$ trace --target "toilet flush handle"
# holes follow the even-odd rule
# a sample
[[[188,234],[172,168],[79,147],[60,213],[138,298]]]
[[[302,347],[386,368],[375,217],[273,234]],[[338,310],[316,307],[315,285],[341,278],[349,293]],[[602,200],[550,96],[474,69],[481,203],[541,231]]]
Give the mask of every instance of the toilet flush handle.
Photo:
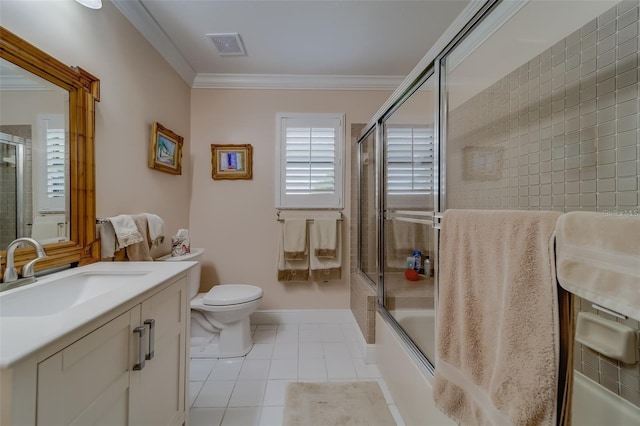
[[[155,319],[148,319],[144,321],[144,324],[149,326],[149,342],[148,351],[145,358],[146,360],[150,360],[154,357],[155,341]]]

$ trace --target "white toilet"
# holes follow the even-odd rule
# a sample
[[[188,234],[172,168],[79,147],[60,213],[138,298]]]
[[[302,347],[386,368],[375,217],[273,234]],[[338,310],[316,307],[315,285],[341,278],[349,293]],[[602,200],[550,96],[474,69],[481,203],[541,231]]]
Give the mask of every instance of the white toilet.
[[[251,349],[253,344],[250,329],[250,314],[256,310],[263,295],[263,290],[257,286],[239,284],[214,286],[208,293],[198,293],[200,283],[201,267],[200,263],[191,270],[189,285],[191,304],[191,358],[223,358],[245,356]],[[193,248],[189,254],[177,257],[166,256],[156,259],[160,261],[200,261],[205,249],[199,248]]]

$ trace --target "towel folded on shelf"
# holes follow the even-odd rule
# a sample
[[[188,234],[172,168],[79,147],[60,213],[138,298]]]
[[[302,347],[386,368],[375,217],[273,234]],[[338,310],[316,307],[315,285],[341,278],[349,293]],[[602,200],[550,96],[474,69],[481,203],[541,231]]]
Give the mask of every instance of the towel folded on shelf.
[[[284,252],[284,257],[288,260],[301,260],[307,258],[307,221],[303,218],[288,218],[284,220],[283,230]]]
[[[284,248],[284,225],[281,229],[278,247],[278,256],[277,277],[278,281],[306,281],[309,277],[309,259],[307,254],[301,259],[290,260],[286,258]]]
[[[311,240],[310,242],[313,246],[313,256],[319,258],[327,258],[332,259],[337,257],[337,240],[338,228],[336,219],[314,219],[311,229]]]
[[[130,245],[126,247],[127,258],[131,261],[153,261],[149,250],[151,245],[149,244],[148,235],[148,225],[146,216],[143,214],[139,214],[133,215],[131,217],[138,231],[142,237],[141,241]]]
[[[116,251],[127,246],[138,243],[144,240],[134,221],[130,215],[119,215],[107,219],[112,225],[116,236],[117,242],[115,249]]]
[[[341,279],[342,264],[341,241],[340,235],[342,231],[338,225],[335,228],[336,239],[335,244],[335,257],[332,258],[319,256],[316,254],[321,246],[321,240],[320,236],[323,230],[318,231],[313,229],[323,220],[314,219],[314,223],[310,224],[311,229],[310,242],[310,273],[312,281],[324,281]],[[335,219],[332,223],[336,224]]]
[[[640,216],[625,215],[606,215],[602,213],[586,212],[572,212],[562,215],[556,226],[557,275],[560,285],[566,290],[579,296],[640,321]]]
[[[155,214],[149,213],[141,213],[146,217],[148,226],[149,240],[150,243],[153,244],[157,243],[158,239],[164,236],[165,228],[165,223],[163,219],[159,216]]]
[[[441,228],[439,266],[440,275],[437,328],[437,357],[433,393],[436,404],[446,414],[461,424],[537,424],[552,425],[556,423],[560,363],[558,305],[552,237],[559,212],[446,210]]]

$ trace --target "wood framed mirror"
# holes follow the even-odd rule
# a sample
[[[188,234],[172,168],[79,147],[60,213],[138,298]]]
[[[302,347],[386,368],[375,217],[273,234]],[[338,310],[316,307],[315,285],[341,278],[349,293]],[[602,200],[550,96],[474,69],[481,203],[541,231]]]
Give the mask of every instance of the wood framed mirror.
[[[57,125],[57,136],[44,136],[44,147],[50,146],[49,140],[55,137],[63,139],[56,181],[52,181],[51,157],[47,148],[43,148],[47,154],[38,154],[45,159],[26,167],[18,166],[16,151],[0,157],[2,164],[15,167],[16,182],[25,179],[42,183],[42,189],[18,196],[3,188],[0,195],[0,206],[5,207],[7,203],[3,196],[11,200],[19,210],[25,206],[29,214],[16,220],[15,237],[34,237],[35,216],[46,217],[54,213],[63,219],[53,226],[64,230],[57,238],[36,238],[43,244],[47,257],[36,263],[36,271],[70,264],[81,265],[100,260],[100,248],[96,234],[94,148],[95,126],[95,102],[99,100],[99,79],[80,68],[68,66],[0,26],[0,58],[2,65],[0,76],[0,116],[9,116],[21,109],[22,93],[51,90],[61,93],[61,110],[52,115],[45,107],[30,108],[30,114],[37,114],[40,122],[53,115],[61,117],[63,124]],[[51,135],[50,131],[40,129],[33,117],[27,117],[22,120],[33,124],[21,126],[13,122],[0,124],[0,132],[11,131],[5,129],[26,129],[25,134],[31,135],[31,127],[41,140],[44,133]],[[23,247],[15,251],[15,265],[20,272],[22,265],[36,256],[32,247]],[[14,239],[11,234],[2,241],[0,248],[0,274],[4,271],[6,264],[6,242]],[[38,80],[44,88],[28,87],[19,87],[15,81]],[[13,223],[6,208],[2,211],[2,222],[11,228]],[[21,144],[22,139],[13,142],[14,148]],[[31,99],[30,104],[45,104],[40,100],[35,102]],[[34,145],[33,158],[37,155],[38,147]],[[47,203],[46,198],[52,199],[55,203]],[[46,201],[39,203],[38,197]],[[17,222],[25,222],[19,227]],[[10,140],[5,147],[12,145]]]

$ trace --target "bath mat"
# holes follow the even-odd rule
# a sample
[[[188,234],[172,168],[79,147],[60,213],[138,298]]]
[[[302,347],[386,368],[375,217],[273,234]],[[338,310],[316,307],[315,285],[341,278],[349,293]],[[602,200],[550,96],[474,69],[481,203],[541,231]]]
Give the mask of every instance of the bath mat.
[[[284,426],[311,426],[374,425],[387,426],[396,424],[377,382],[326,382],[324,383],[291,383],[287,385],[284,415]]]

